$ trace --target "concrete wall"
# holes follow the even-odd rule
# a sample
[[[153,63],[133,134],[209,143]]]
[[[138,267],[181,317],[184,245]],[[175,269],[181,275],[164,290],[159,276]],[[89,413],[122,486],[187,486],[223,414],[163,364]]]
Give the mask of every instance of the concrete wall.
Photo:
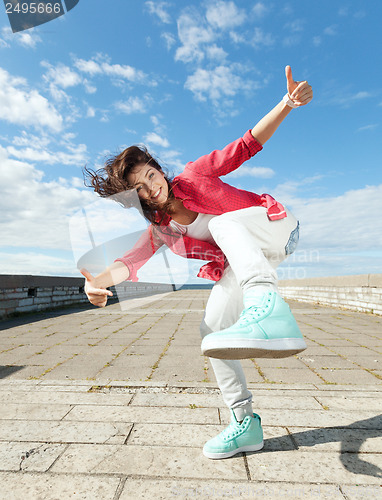
[[[287,299],[289,298],[304,302],[315,303],[359,311],[366,312],[382,315],[382,274],[367,274],[363,275],[301,279],[291,280],[280,280],[279,285],[280,293]]]
[[[279,285],[280,292],[284,297],[301,301],[350,309],[382,315],[382,273],[365,275],[287,280],[280,280]],[[14,313],[37,311],[79,303],[89,303],[83,289],[84,278],[54,277],[22,275],[0,275],[0,319]],[[137,283],[126,282],[123,286],[118,287],[118,296],[120,300],[125,298],[150,295],[172,291],[172,285],[139,282]]]
[[[84,278],[55,277],[43,276],[21,275],[0,275],[0,318],[4,318],[12,314],[36,311],[75,304],[82,303],[89,303],[84,290]],[[118,296],[120,300],[125,298],[151,295],[157,293],[162,293],[173,290],[173,286],[151,283],[137,283],[127,282],[122,286],[118,286]],[[110,289],[115,292],[113,287]]]

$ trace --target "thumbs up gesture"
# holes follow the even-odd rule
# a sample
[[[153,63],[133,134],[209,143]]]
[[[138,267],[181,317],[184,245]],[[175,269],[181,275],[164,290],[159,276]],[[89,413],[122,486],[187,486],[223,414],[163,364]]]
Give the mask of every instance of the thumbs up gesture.
[[[85,281],[85,292],[89,300],[92,304],[100,307],[104,307],[106,305],[108,296],[113,296],[112,292],[104,288],[97,287],[96,280],[89,271],[85,269],[81,269],[80,271],[82,275],[86,278]]]
[[[307,104],[311,101],[313,97],[313,93],[312,88],[307,81],[296,81],[293,79],[291,67],[289,65],[285,67],[285,71],[287,82],[287,90],[290,98],[296,106],[302,106]]]

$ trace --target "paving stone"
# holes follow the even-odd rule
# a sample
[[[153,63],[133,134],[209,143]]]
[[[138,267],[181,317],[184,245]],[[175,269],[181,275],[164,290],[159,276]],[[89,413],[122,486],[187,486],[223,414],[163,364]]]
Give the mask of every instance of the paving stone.
[[[45,475],[25,472],[23,473],[5,473],[0,473],[1,492],[2,498],[9,500],[14,500],[27,499],[38,500],[42,499],[46,500],[71,499],[82,500],[109,499],[113,499],[120,483],[120,479],[116,477],[103,477],[87,475],[65,474],[58,475],[49,473]]]
[[[0,406],[0,420],[60,420],[71,410],[72,406],[67,404],[31,404],[19,402],[20,403],[11,403]]]
[[[326,500],[338,499],[343,500],[344,498],[337,486],[321,484],[315,485],[273,482],[234,481],[190,480],[133,479],[129,479],[125,485],[119,500],[125,500],[135,499],[155,498],[159,500],[167,500],[171,498],[190,499],[204,499],[227,498],[246,500],[257,498],[264,498],[274,500],[279,500],[284,497],[292,499],[301,498],[309,500],[317,499]]]
[[[21,402],[24,404],[51,404],[49,405],[62,404],[74,405],[78,404],[87,405],[106,404],[112,406],[116,405],[125,406],[129,404],[133,396],[129,394],[122,395],[98,393],[90,392],[92,393],[75,392],[70,390],[65,393],[56,389],[53,394],[52,391],[45,390],[45,392],[41,391],[36,395],[36,391],[22,391],[18,390],[10,391],[5,391],[0,387],[0,404],[17,404]]]
[[[224,403],[221,394],[190,394],[184,393],[180,394],[164,393],[154,393],[150,394],[146,393],[137,393],[134,397],[131,406],[166,407],[188,407],[192,406],[199,407],[215,408],[220,406]]]
[[[233,457],[229,460],[212,461],[203,456],[200,447],[196,448],[189,447],[186,454],[183,447],[166,447],[103,445],[69,445],[67,449],[54,464],[51,470],[55,472],[66,473],[73,472],[107,474],[134,474],[142,476],[171,477],[177,478],[232,479],[248,479],[242,455]]]
[[[354,369],[350,370],[340,369],[329,369],[317,368],[316,372],[324,378],[328,383],[345,384],[350,384],[354,386],[359,385],[371,384],[375,384],[378,379],[373,374],[361,369]],[[381,381],[381,388],[382,386],[382,379]]]
[[[322,383],[322,380],[317,374],[310,370],[290,368],[275,368],[263,367],[262,372],[267,379],[273,382],[283,382],[288,384],[301,381],[303,379],[308,383]]]
[[[0,330],[8,366],[0,367],[0,435],[1,495],[15,492],[16,498],[73,498],[191,498],[215,495],[245,498],[338,498],[342,500],[380,498],[382,420],[381,415],[381,380],[369,373],[381,374],[381,320],[372,315],[290,302],[307,339],[308,349],[296,357],[281,359],[243,360],[242,364],[253,399],[255,411],[261,415],[265,441],[263,451],[218,461],[207,460],[202,454],[203,443],[220,432],[230,422],[230,414],[218,390],[210,362],[200,354],[199,325],[209,290],[183,290],[158,299],[130,302],[124,312],[117,303],[102,309],[93,308],[59,316],[56,312],[29,323],[19,318],[7,323],[8,330]]]
[[[338,368],[357,369],[358,367],[353,363],[349,360],[338,356],[317,356],[306,354],[308,355],[301,355],[299,359],[313,368]]]
[[[61,444],[54,444],[34,442],[0,442],[0,471],[21,471],[46,472],[57,459],[64,451],[67,445]]]
[[[370,393],[370,394],[367,400],[365,400],[365,396],[360,398],[358,393],[340,397],[338,396],[327,395],[324,393],[322,393],[316,396],[316,397],[319,402],[330,410],[344,410],[365,409],[374,411],[382,413],[382,398],[374,393]]]
[[[304,483],[308,478],[315,483],[332,483],[334,477],[337,484],[342,483],[360,485],[380,485],[381,459],[381,454],[368,453],[367,455],[360,455],[352,453],[328,453],[317,452],[313,453],[301,450],[283,451],[279,453],[271,452],[247,453],[248,467],[253,481],[290,481],[291,476],[296,483]]]
[[[260,414],[264,425],[292,427],[294,426],[319,428],[324,427],[349,427],[355,429],[363,429],[382,430],[382,416],[372,411],[353,411],[305,410],[297,410],[289,411],[288,409],[280,410],[261,409]],[[228,415],[222,412],[222,422],[228,424],[230,420]]]
[[[362,453],[381,453],[382,447],[382,434],[381,430],[375,430],[371,429],[367,430],[346,428],[336,428],[332,427],[315,429],[295,427],[287,427],[293,440],[301,450],[308,449],[315,452],[318,451],[345,453],[343,452]],[[364,459],[368,459],[365,455]]]
[[[382,365],[382,358],[380,355],[376,354],[375,356],[354,356],[352,355],[347,357],[348,360],[366,369],[372,370],[376,370],[381,369]]]
[[[106,443],[123,444],[131,430],[133,424],[92,422],[90,426],[88,422],[33,421],[2,421],[0,428],[0,441],[19,441],[17,442],[30,441],[49,443]]]
[[[345,499],[354,500],[379,500],[382,494],[380,485],[369,485],[365,486],[361,485],[342,485],[341,489],[344,495],[346,495]]]
[[[162,423],[181,423],[185,422],[199,424],[206,423],[219,423],[217,409],[209,408],[182,408],[174,407],[169,410],[169,407],[164,408],[160,407],[153,411],[149,411],[145,408],[139,407],[99,406],[90,407],[87,405],[77,405],[64,418],[64,420],[72,421],[131,422]]]

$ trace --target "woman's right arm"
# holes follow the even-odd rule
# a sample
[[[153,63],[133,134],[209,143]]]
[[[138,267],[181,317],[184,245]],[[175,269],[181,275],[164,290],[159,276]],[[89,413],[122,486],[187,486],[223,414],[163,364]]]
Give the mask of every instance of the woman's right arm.
[[[81,273],[86,278],[85,283],[85,292],[90,302],[94,305],[101,307],[106,306],[108,296],[113,296],[113,293],[106,289],[112,285],[116,285],[128,279],[129,279],[130,273],[128,267],[121,262],[114,262],[101,273],[94,277],[90,272],[85,269],[81,269]]]

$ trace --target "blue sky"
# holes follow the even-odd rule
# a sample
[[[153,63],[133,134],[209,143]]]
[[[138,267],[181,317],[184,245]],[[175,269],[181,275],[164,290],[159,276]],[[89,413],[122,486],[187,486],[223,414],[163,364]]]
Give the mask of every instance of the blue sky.
[[[382,69],[380,62],[382,3],[378,1],[306,2],[225,1],[221,0],[191,1],[83,0],[65,16],[33,29],[13,34],[4,9],[0,9],[0,112],[1,226],[0,273],[78,276],[69,229],[73,214],[97,201],[95,194],[83,186],[81,169],[85,164],[98,169],[106,156],[132,144],[145,143],[172,175],[180,172],[185,163],[235,140],[250,128],[280,100],[286,92],[284,66],[290,64],[296,80],[308,80],[314,88],[314,99],[308,106],[293,111],[261,152],[225,181],[259,193],[268,192],[289,207],[300,220],[302,231],[299,249],[280,269],[280,278],[380,273],[382,256],[382,190],[381,157]],[[197,265],[191,264],[190,275],[196,274]]]

